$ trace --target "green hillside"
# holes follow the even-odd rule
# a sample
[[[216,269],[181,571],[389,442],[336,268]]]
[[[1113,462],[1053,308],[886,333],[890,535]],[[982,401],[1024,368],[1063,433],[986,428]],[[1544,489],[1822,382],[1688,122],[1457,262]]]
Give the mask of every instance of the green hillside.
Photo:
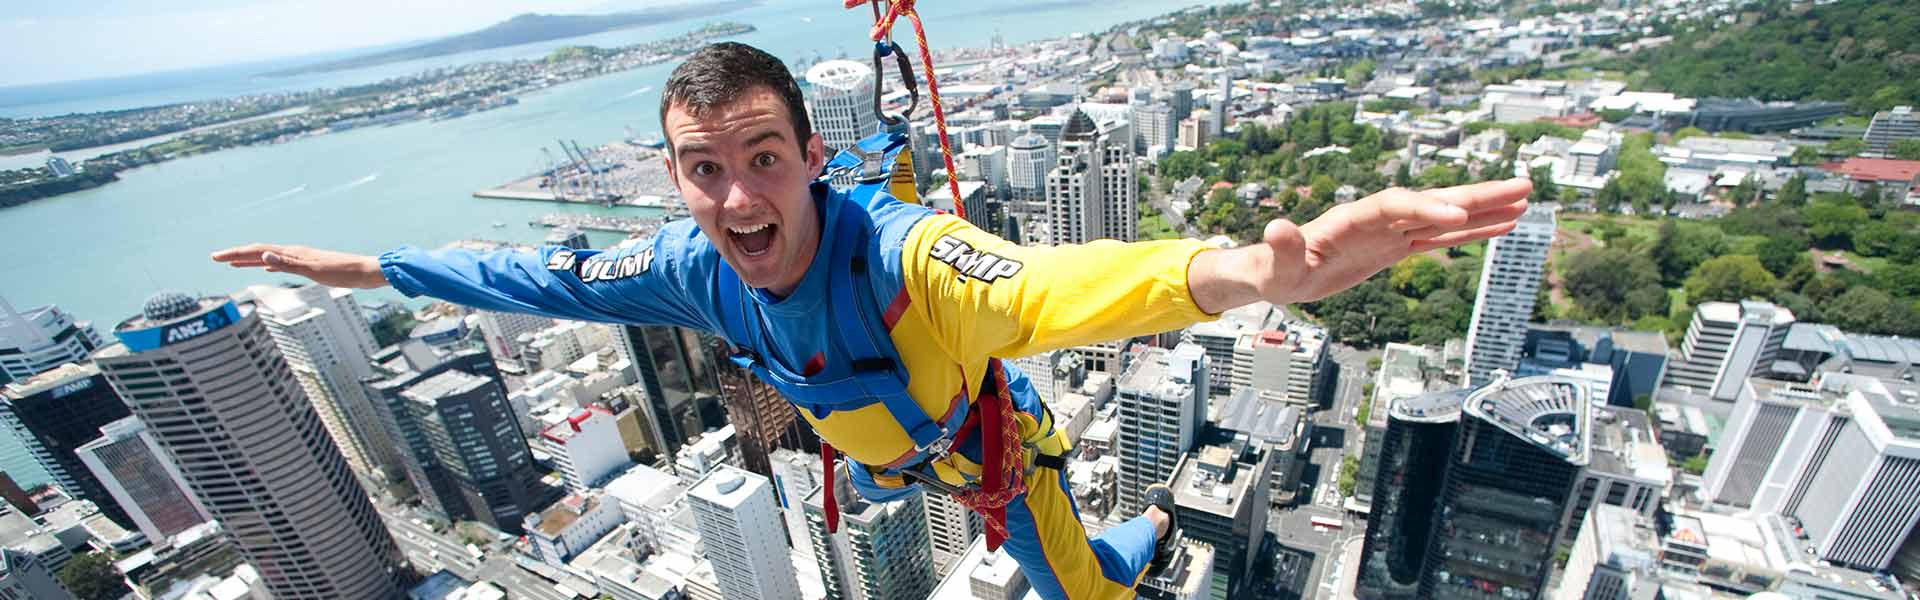
[[[1920,101],[1920,0],[1847,0],[1817,7],[1772,3],[1740,15],[1735,24],[1692,25],[1695,31],[1678,33],[1672,43],[1637,54],[1632,61],[1649,74],[1648,85],[1685,96],[1755,97],[1764,100],[1826,99],[1848,101],[1856,111],[1870,111]]]

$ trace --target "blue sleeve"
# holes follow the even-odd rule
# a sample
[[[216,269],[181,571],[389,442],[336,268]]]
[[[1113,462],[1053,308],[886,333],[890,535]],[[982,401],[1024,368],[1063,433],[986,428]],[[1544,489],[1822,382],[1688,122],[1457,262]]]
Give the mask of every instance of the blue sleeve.
[[[395,289],[408,296],[427,296],[486,310],[536,314],[555,318],[613,323],[674,325],[708,330],[711,301],[712,258],[700,256],[706,244],[689,222],[668,224],[649,243],[638,243],[609,251],[577,250],[551,245],[532,252],[505,250],[482,252],[454,249],[427,251],[405,245],[378,257],[382,272]]]

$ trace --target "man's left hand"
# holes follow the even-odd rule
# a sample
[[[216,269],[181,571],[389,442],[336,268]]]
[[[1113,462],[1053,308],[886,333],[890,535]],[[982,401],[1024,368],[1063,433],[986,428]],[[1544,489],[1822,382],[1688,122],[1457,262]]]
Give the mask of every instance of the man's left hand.
[[[1189,287],[1197,304],[1209,313],[1216,313],[1261,300],[1281,304],[1318,300],[1353,286],[1412,254],[1491,238],[1510,232],[1526,209],[1532,182],[1523,178],[1420,191],[1392,188],[1354,202],[1336,206],[1312,221],[1299,226],[1280,218],[1266,226],[1262,242],[1224,251],[1201,253],[1189,267]]]

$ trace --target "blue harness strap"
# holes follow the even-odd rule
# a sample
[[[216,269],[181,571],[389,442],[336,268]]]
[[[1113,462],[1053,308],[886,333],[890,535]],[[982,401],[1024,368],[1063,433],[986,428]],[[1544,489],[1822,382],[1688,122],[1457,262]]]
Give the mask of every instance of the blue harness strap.
[[[718,268],[718,294],[724,334],[736,350],[729,358],[735,364],[748,369],[779,390],[793,404],[822,420],[834,411],[855,410],[880,402],[921,452],[942,452],[968,411],[964,401],[952,411],[945,425],[922,409],[906,390],[909,377],[881,317],[884,308],[876,299],[866,258],[874,228],[864,208],[875,194],[884,193],[895,156],[906,147],[904,135],[882,134],[863,139],[857,147],[839,153],[826,165],[819,182],[853,171],[861,182],[845,196],[829,193],[824,201],[845,203],[828,211],[834,218],[822,228],[832,240],[828,304],[834,326],[832,342],[851,364],[851,373],[838,378],[810,377],[793,371],[779,360],[761,356],[760,348],[771,348],[766,339],[764,318],[758,305],[745,296],[745,285],[724,261]]]

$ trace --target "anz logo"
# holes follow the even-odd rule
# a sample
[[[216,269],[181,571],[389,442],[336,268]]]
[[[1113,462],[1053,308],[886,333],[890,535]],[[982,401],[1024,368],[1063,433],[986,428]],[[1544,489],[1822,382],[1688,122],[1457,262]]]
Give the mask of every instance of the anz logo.
[[[226,311],[222,310],[208,313],[200,319],[190,322],[179,324],[165,329],[161,345],[168,345],[192,339],[231,324],[231,318]]]
[[[945,235],[935,241],[928,256],[952,267],[958,272],[956,277],[962,280],[969,278],[990,283],[1013,276],[1022,270],[1024,266],[1022,262],[991,253],[978,251],[968,244],[950,235]]]

